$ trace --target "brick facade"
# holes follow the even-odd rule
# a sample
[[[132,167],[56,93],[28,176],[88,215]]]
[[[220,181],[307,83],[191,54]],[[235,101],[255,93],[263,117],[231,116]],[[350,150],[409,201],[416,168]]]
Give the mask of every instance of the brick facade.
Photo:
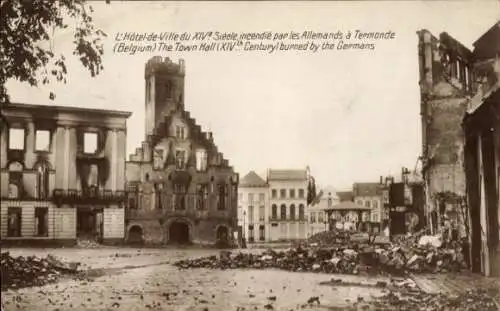
[[[185,73],[184,62],[174,63],[169,58],[154,57],[146,63],[145,74],[146,96],[145,100],[146,118],[145,139],[126,164],[127,186],[129,193],[129,201],[126,218],[127,238],[129,242],[138,241],[150,244],[163,244],[171,242],[203,244],[212,244],[232,237],[237,227],[237,198],[238,176],[228,162],[218,150],[211,133],[203,132],[200,127],[184,108],[184,79]]]

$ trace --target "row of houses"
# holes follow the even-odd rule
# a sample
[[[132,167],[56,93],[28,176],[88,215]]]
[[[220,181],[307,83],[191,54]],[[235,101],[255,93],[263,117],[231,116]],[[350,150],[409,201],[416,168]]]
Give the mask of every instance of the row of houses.
[[[145,91],[146,127],[144,140],[126,162],[127,119],[131,116],[130,112],[19,104],[2,105],[0,160],[1,190],[0,236],[3,244],[28,242],[40,245],[44,243],[73,244],[79,239],[93,239],[106,243],[120,243],[126,240],[153,244],[194,242],[199,244],[228,243],[237,226],[236,219],[237,191],[239,178],[217,147],[210,132],[204,132],[184,108],[184,85],[185,69],[183,60],[176,63],[167,58],[153,57],[145,66]]]
[[[383,181],[371,183],[355,183],[352,190],[339,192],[329,186],[320,190],[311,197],[311,185],[315,182],[308,167],[304,169],[269,169],[263,177],[253,171],[244,176],[241,180],[238,191],[238,227],[243,237],[249,242],[267,242],[304,239],[321,232],[327,231],[336,226],[357,231],[359,223],[369,223],[380,229],[387,224],[388,214],[383,202],[383,191],[386,187]]]

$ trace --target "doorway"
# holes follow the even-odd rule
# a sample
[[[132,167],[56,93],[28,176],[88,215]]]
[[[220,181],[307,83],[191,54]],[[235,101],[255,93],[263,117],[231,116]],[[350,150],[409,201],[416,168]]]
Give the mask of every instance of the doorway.
[[[103,236],[103,214],[102,209],[95,209],[91,207],[77,207],[77,238],[81,240],[90,240],[101,241]]]
[[[171,244],[182,245],[189,244],[190,242],[190,234],[189,225],[185,222],[179,221],[175,221],[170,225],[169,230],[169,236],[168,243]]]
[[[217,243],[216,241],[217,246],[222,248],[229,247],[230,245],[229,233],[229,229],[225,226],[219,226],[217,230],[216,235]]]

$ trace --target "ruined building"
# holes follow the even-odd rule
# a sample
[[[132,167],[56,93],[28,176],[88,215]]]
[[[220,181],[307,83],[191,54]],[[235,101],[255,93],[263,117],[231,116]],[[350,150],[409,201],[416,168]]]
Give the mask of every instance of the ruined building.
[[[463,223],[463,215],[462,206],[453,200],[444,200],[446,196],[465,197],[465,175],[463,163],[464,145],[464,137],[461,125],[462,119],[466,112],[468,99],[473,92],[474,77],[472,68],[473,56],[470,50],[446,33],[441,33],[438,38],[434,36],[427,30],[420,30],[418,34],[419,43],[418,48],[420,70],[421,111],[422,133],[422,149],[423,175],[426,192],[426,218],[428,227],[435,233],[442,222],[445,216],[458,223]]]
[[[500,276],[500,157],[500,22],[498,22],[474,43],[474,70],[478,84],[476,93],[470,100],[463,124],[465,136],[465,162],[468,203],[470,214],[471,262],[473,271],[480,272],[487,276]]]
[[[128,242],[143,242],[151,244],[180,243],[212,244],[219,242],[225,244],[230,242],[237,227],[237,190],[239,177],[220,152],[214,142],[211,132],[203,132],[200,127],[184,108],[184,90],[185,68],[183,60],[176,64],[169,59],[157,56],[149,60],[145,67],[145,139],[126,164],[128,203],[126,221]]]
[[[443,32],[438,39],[425,30],[418,32],[420,69],[421,105],[423,136],[423,169],[426,191],[427,219],[434,232],[443,218],[460,221],[462,230],[468,238],[470,245],[470,262],[472,270],[488,275],[500,275],[500,213],[499,209],[500,201],[500,125],[500,22],[497,22],[474,43],[472,52],[447,34]]]
[[[77,238],[88,239],[96,239],[103,242],[118,242],[124,239],[124,206],[126,202],[125,188],[126,119],[131,115],[127,112],[75,108],[56,106],[40,106],[21,104],[4,105],[0,108],[2,113],[0,158],[1,178],[1,216],[0,229],[2,244],[29,242],[38,244],[46,242],[75,243]]]

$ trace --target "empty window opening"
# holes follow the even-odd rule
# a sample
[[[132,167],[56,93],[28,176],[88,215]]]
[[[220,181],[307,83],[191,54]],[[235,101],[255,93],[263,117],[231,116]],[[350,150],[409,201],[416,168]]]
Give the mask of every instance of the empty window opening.
[[[84,153],[89,154],[93,154],[97,151],[98,141],[98,137],[97,133],[84,133]]]
[[[50,131],[44,130],[37,130],[36,133],[36,138],[35,147],[36,151],[49,151],[50,149]]]
[[[20,237],[21,235],[21,222],[22,212],[21,208],[15,207],[9,207],[8,210],[8,218],[7,231],[7,235],[10,237]]]
[[[24,129],[14,128],[10,128],[9,131],[9,149],[12,150],[24,150],[25,146],[25,133]]]
[[[35,210],[35,231],[37,236],[48,236],[48,208],[46,207],[37,207]]]

